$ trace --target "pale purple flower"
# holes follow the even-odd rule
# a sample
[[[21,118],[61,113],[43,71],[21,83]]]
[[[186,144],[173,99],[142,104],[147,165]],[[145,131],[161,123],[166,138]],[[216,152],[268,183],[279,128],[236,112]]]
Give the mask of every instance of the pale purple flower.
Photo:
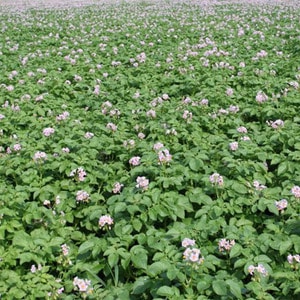
[[[293,255],[289,254],[287,257],[288,262],[291,264],[295,264],[300,263],[300,256],[299,254]]]
[[[13,150],[17,152],[20,151],[21,151],[22,148],[20,144],[16,144],[13,146]]]
[[[164,149],[158,152],[158,156],[159,164],[169,163],[172,159],[172,155],[168,152],[170,151],[166,149]]]
[[[106,126],[107,129],[109,129],[114,132],[117,130],[117,126],[116,125],[112,123],[108,123]]]
[[[38,151],[34,154],[34,158],[33,156],[34,161],[38,162],[43,161],[47,159],[47,154],[44,152]]]
[[[239,111],[239,107],[234,105],[230,105],[230,107],[228,109],[229,112],[233,113],[237,113]]]
[[[201,254],[201,253],[200,249],[196,248],[188,248],[190,247],[186,248],[183,254],[183,257],[186,262],[192,263],[196,263],[201,264],[204,260],[204,258],[200,256]]]
[[[138,138],[140,139],[144,139],[145,138],[145,134],[141,132],[138,133]]]
[[[266,188],[266,186],[261,184],[260,183],[259,181],[255,180],[254,179],[253,184],[254,188],[258,191],[261,191]]]
[[[122,188],[124,185],[118,182],[116,182],[115,184],[114,182],[113,189],[114,190],[112,190],[114,194],[120,193]]]
[[[37,268],[35,265],[32,265],[30,270],[33,274],[34,273],[38,271],[42,270],[42,268],[41,263],[40,265],[39,263]]]
[[[48,206],[50,206],[51,202],[48,200],[44,200],[43,205]]]
[[[142,190],[146,190],[148,189],[149,181],[146,177],[142,176],[143,177],[138,176],[140,177],[137,177],[136,181],[137,185],[136,186],[137,188],[141,188]]]
[[[77,180],[81,182],[84,181],[87,174],[83,168],[81,167],[78,168],[71,171],[69,176],[72,177],[73,177]]]
[[[294,186],[291,190],[291,192],[296,198],[300,198],[300,187],[298,186]]]
[[[249,136],[244,136],[240,138],[240,140],[245,141],[250,141],[251,140]]]
[[[6,89],[9,91],[13,91],[14,90],[14,86],[12,85],[8,85],[10,86],[6,86]]]
[[[235,91],[231,88],[227,88],[226,91],[227,96],[231,97],[232,95],[233,97],[234,92]]]
[[[238,146],[238,142],[233,142],[229,144],[229,147],[231,151],[236,151],[237,150],[239,145]]]
[[[138,91],[136,92],[135,93],[133,96],[134,99],[138,99],[140,96],[140,92]]]
[[[129,160],[129,164],[133,166],[138,166],[140,163],[140,159],[142,159],[138,156],[134,157],[133,157]]]
[[[265,268],[262,264],[258,264],[258,266],[256,267],[252,265],[249,266],[248,269],[249,274],[253,276],[255,273],[260,274],[264,277],[266,277],[268,274],[267,270]]]
[[[147,114],[146,112],[147,117],[155,118],[156,117],[156,113],[155,110],[151,109],[152,110],[147,111]]]
[[[183,104],[188,104],[192,103],[192,99],[189,97],[185,97],[182,101]]]
[[[182,116],[183,119],[189,121],[191,121],[193,116],[193,114],[187,110],[185,110]]]
[[[47,137],[48,137],[54,134],[55,130],[52,128],[45,128],[43,131],[43,135]]]
[[[279,119],[275,121],[266,121],[266,123],[274,129],[278,129],[284,127],[284,121],[283,121],[280,119]]]
[[[132,140],[128,140],[123,142],[123,146],[126,148],[133,148],[135,145],[135,141],[131,139]]]
[[[77,192],[76,197],[76,201],[79,202],[88,202],[89,198],[89,194],[85,191],[83,190],[81,190]]]
[[[214,185],[223,186],[224,182],[223,183],[223,178],[220,174],[216,173],[213,173],[209,178],[210,182]]]
[[[256,100],[258,103],[262,103],[267,101],[268,100],[268,96],[264,93],[265,92],[259,91],[256,96]]]
[[[162,143],[158,142],[154,144],[153,149],[156,151],[158,151],[162,148],[164,148],[164,145]]]
[[[60,246],[62,247],[61,248],[64,256],[67,256],[69,254],[69,250],[70,250],[69,246],[66,245],[68,244],[64,244]]]
[[[37,269],[35,265],[32,265],[30,271],[32,272],[30,273],[34,273],[38,270]]]
[[[73,281],[73,284],[75,289],[81,291],[79,292],[83,292],[90,293],[92,290],[91,286],[90,288],[91,282],[92,281],[85,279],[81,279],[77,277],[75,277]]]
[[[194,246],[195,244],[195,240],[187,238],[184,238],[182,241],[182,247],[186,248],[190,246]]]
[[[209,103],[208,99],[202,99],[200,102],[201,105],[203,106],[207,106]]]
[[[237,128],[237,131],[240,133],[247,133],[248,132],[246,127],[242,126],[241,126]]]
[[[162,97],[163,100],[168,100],[169,99],[169,95],[167,94],[163,94]]]
[[[279,212],[280,211],[284,211],[284,209],[286,209],[288,205],[288,201],[285,199],[283,199],[279,201],[275,201],[275,204]]]
[[[5,115],[1,114],[0,115],[0,120],[4,119],[5,117]]]
[[[108,228],[111,229],[111,225],[113,225],[113,220],[111,216],[107,215],[104,215],[99,218],[99,222],[98,222],[100,227],[102,228],[106,226],[107,224],[108,226]]]
[[[71,152],[69,151],[71,150],[67,147],[63,147],[65,148],[62,148],[62,152],[67,153]]]
[[[95,95],[99,95],[100,93],[100,85],[96,85],[94,88],[93,94],[94,93]]]
[[[94,134],[90,132],[86,132],[84,136],[86,139],[90,139],[94,137]]]
[[[136,58],[140,63],[144,63],[146,60],[146,54],[143,52],[139,54],[136,56]]]
[[[59,121],[66,120],[69,116],[70,115],[69,112],[65,111],[64,112],[56,117],[56,120]]]
[[[232,240],[221,239],[218,244],[219,250],[221,252],[226,251],[230,251],[230,249],[235,245],[235,241],[233,240]]]

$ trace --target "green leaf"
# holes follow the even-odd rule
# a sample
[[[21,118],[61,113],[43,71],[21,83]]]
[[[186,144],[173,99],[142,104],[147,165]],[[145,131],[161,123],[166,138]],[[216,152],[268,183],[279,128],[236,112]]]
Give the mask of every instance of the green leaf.
[[[288,167],[288,163],[289,162],[285,161],[281,163],[280,163],[278,167],[277,174],[279,176],[283,174],[287,171]]]
[[[292,246],[292,242],[291,240],[287,240],[287,241],[280,242],[279,250],[280,254],[281,255],[285,254]]]
[[[131,256],[131,260],[134,266],[135,267],[141,269],[147,269],[147,263],[148,259],[147,252],[143,247],[139,246],[134,246],[130,251]]]
[[[190,169],[197,172],[198,170],[199,172],[199,170],[203,164],[204,163],[200,160],[195,158],[191,158],[190,162],[189,160],[189,165]]]
[[[272,261],[272,259],[265,255],[260,255],[254,258],[254,260],[255,263],[264,263],[262,262],[268,263]]]
[[[169,264],[170,263],[165,262],[157,261],[159,262],[155,262],[149,266],[148,265],[147,271],[148,275],[152,277],[154,277],[163,272],[167,270],[168,270]]]
[[[242,249],[241,245],[237,244],[236,244],[231,248],[230,253],[230,258],[238,257],[242,252],[243,249]]]
[[[243,258],[242,259],[238,259],[234,264],[234,269],[236,269],[244,266],[247,262],[247,260]]]
[[[226,282],[222,280],[214,280],[212,284],[213,290],[216,294],[220,296],[224,296],[227,295],[227,289]]]
[[[94,246],[95,246],[94,241],[87,241],[82,244],[80,246],[78,250],[78,254],[82,254],[80,255],[87,253],[87,252],[92,250]]]
[[[236,182],[234,182],[231,187],[234,191],[240,194],[247,194],[248,192],[248,190],[246,186],[240,183]]]
[[[229,279],[230,280],[226,280],[226,282],[229,287],[231,293],[238,299],[243,299],[243,297],[241,293],[241,288],[238,283],[234,281]]]
[[[174,296],[174,291],[171,287],[167,286],[162,286],[157,290],[156,294],[157,293],[159,296],[170,297]]]
[[[24,232],[25,231],[21,231],[16,233],[15,234],[13,240],[13,245],[21,247],[27,249],[29,246],[29,241],[33,240],[32,239],[31,236]]]
[[[135,218],[132,222],[132,225],[134,229],[138,232],[140,232],[141,229],[143,225],[141,221],[139,219]]]
[[[110,266],[112,268],[117,265],[118,261],[119,261],[119,257],[118,253],[114,252],[114,253],[109,254],[108,259],[108,263]]]
[[[132,289],[133,290],[132,293],[135,294],[141,294],[143,293],[152,286],[152,281],[148,278],[150,277],[143,276],[143,277],[136,278],[138,279],[134,282]]]

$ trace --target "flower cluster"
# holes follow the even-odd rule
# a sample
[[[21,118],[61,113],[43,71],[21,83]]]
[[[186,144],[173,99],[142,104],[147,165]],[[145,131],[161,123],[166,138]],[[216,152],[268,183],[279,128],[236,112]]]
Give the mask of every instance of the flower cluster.
[[[56,117],[56,120],[59,121],[65,120],[70,116],[69,112],[65,111],[64,112]]]
[[[46,160],[47,158],[47,154],[45,152],[37,151],[34,155],[33,160],[36,162],[42,162]]]
[[[84,136],[86,139],[90,139],[94,137],[94,134],[90,132],[86,132]]]
[[[42,270],[42,265],[40,264],[39,263],[37,267],[34,265],[32,265],[30,270],[32,274],[33,273],[37,273],[35,272]]]
[[[223,186],[224,184],[223,177],[221,175],[217,173],[213,173],[209,178],[210,182],[214,185],[219,186]]]
[[[98,222],[100,227],[103,228],[107,225],[109,229],[111,229],[111,225],[113,225],[113,220],[111,216],[107,215],[104,215],[99,218],[99,222]]]
[[[71,171],[69,176],[75,178],[75,180],[77,180],[81,182],[85,180],[87,174],[83,168],[81,167],[78,168]]]
[[[282,211],[283,213],[284,209],[286,209],[288,205],[288,201],[285,199],[283,199],[279,201],[275,201],[275,204],[278,210],[278,211]]]
[[[256,100],[258,103],[262,103],[267,101],[268,100],[268,96],[264,93],[265,92],[259,91],[256,96]]]
[[[266,186],[261,184],[260,183],[259,181],[255,180],[253,181],[253,185],[255,189],[255,190],[260,191],[261,191],[266,188]]]
[[[158,156],[159,164],[165,164],[169,163],[172,159],[172,155],[168,152],[170,151],[166,149],[164,149],[158,152]]]
[[[91,281],[86,279],[81,279],[77,277],[75,277],[73,281],[73,285],[75,289],[75,290],[79,290],[81,292],[88,293],[86,294],[91,294],[93,290],[93,288],[91,286]]]
[[[141,158],[138,156],[134,157],[133,157],[129,160],[129,164],[133,166],[138,166],[140,163]]]
[[[106,128],[114,132],[117,131],[117,126],[116,125],[112,123],[108,123],[106,126]]]
[[[158,151],[162,148],[164,148],[164,145],[162,143],[158,142],[154,144],[153,149],[156,151]]]
[[[291,190],[291,192],[296,198],[300,198],[300,187],[298,186],[294,186]]]
[[[186,238],[181,242],[182,246],[186,248],[184,252],[183,251],[183,256],[184,260],[188,263],[196,264],[200,264],[203,263],[204,259],[201,255],[201,253],[200,249],[193,247],[195,244],[195,240],[189,239],[190,238]]]
[[[252,265],[249,266],[248,269],[249,274],[253,276],[253,275],[257,274],[261,274],[264,278],[265,277],[269,274],[268,273],[266,269],[262,264],[258,264],[258,266],[256,267]]]
[[[191,112],[187,110],[185,110],[182,116],[182,118],[188,122],[190,122],[191,121],[193,116],[192,112]]]
[[[284,127],[284,121],[283,121],[280,119],[273,121],[266,121],[267,125],[268,125],[274,129],[278,129]]]
[[[118,182],[114,183],[112,192],[115,194],[120,193],[122,188],[124,185]]]
[[[235,245],[235,240],[231,240],[221,239],[218,244],[219,251],[222,252],[228,251],[229,252],[231,248]]]
[[[292,265],[300,264],[300,256],[299,254],[293,255],[289,254],[287,257],[288,263]]]
[[[142,176],[143,177],[138,176],[140,177],[137,177],[136,181],[137,185],[136,186],[137,188],[141,188],[143,190],[147,190],[149,185],[149,181],[146,177]]]
[[[83,190],[81,190],[77,192],[76,197],[76,201],[79,202],[88,202],[89,198],[89,194],[85,191]]]
[[[233,142],[229,144],[229,147],[231,151],[236,151],[237,150],[239,145],[238,146],[238,142]]]
[[[237,128],[237,131],[240,133],[247,133],[248,131],[246,127],[242,126],[241,126]]]
[[[184,238],[182,241],[182,247],[186,248],[192,246],[196,245],[195,244],[195,240],[188,238]]]
[[[68,244],[63,244],[62,246],[61,244],[61,249],[64,256],[68,256],[70,248],[70,247],[66,245]]]
[[[43,135],[47,137],[52,136],[50,135],[54,134],[55,130],[52,128],[45,128],[43,131]]]

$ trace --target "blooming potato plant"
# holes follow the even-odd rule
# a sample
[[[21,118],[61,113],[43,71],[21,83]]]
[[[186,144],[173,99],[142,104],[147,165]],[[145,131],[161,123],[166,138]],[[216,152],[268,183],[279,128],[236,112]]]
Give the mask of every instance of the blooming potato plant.
[[[199,0],[99,1],[95,0],[57,1],[1,1],[0,74],[0,244],[0,299],[179,299],[298,299],[300,294],[299,254],[300,250],[299,212],[300,180],[299,93],[300,89],[299,4],[297,0],[209,1]]]

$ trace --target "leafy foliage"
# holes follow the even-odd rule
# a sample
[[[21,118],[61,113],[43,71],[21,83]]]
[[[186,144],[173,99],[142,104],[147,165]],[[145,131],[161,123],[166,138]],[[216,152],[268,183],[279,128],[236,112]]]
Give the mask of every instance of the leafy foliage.
[[[300,169],[299,106],[300,72],[298,7],[292,1],[282,4],[268,2],[255,5],[233,2],[227,5],[197,1],[189,4],[162,1],[92,5],[73,7],[11,11],[1,7],[2,33],[0,47],[0,91],[1,95],[0,122],[0,192],[0,295],[9,299],[199,299],[299,299],[300,233],[299,229]]]

